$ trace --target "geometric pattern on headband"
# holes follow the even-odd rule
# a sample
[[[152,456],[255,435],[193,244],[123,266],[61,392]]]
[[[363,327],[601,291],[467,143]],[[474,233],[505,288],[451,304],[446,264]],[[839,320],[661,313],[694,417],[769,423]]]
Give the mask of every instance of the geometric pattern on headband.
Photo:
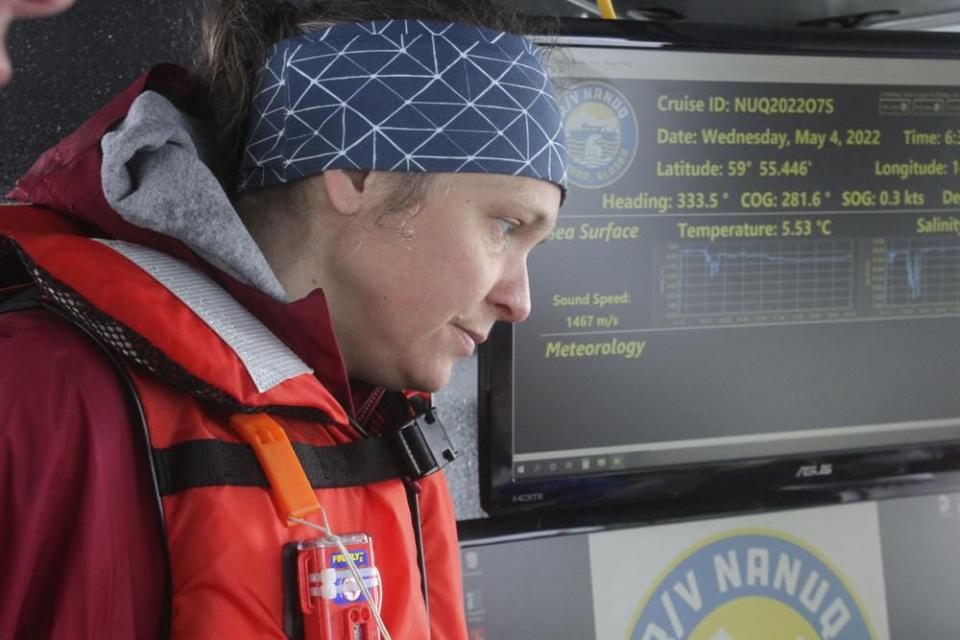
[[[269,49],[252,103],[239,185],[240,191],[288,182],[336,168],[413,172],[472,172],[532,176],[566,187],[566,155],[561,114],[539,48],[526,38],[476,26],[435,21],[409,19],[346,23],[278,42]]]

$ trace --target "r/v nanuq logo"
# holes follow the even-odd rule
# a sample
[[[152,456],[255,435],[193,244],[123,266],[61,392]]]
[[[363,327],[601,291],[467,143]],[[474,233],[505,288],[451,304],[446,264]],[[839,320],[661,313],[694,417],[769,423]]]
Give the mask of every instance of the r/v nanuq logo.
[[[629,639],[634,640],[871,640],[876,637],[861,606],[840,575],[813,551],[777,532],[760,530],[734,532],[707,541],[686,554],[645,597]]]
[[[629,101],[614,87],[604,83],[591,81],[575,85],[565,92],[560,101],[561,114],[563,118],[568,156],[568,177],[573,184],[586,188],[597,188],[610,185],[624,175],[631,165],[637,146],[637,126],[636,117]]]

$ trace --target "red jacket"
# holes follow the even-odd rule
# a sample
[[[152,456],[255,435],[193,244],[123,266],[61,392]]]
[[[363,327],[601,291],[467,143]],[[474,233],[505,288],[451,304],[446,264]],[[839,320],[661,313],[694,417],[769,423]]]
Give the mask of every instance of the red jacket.
[[[162,66],[147,74],[36,163],[10,196],[35,206],[0,208],[0,262],[7,282],[16,281],[15,254],[61,308],[121,328],[136,345],[138,364],[126,363],[143,405],[154,451],[192,440],[243,441],[227,424],[239,409],[272,411],[292,441],[320,446],[342,444],[359,438],[346,419],[366,394],[348,383],[334,342],[322,291],[290,305],[278,303],[210,266],[177,240],[127,224],[107,204],[99,184],[100,136],[121,118],[139,93],[152,88],[189,109],[190,90],[179,69]],[[41,311],[0,315],[0,340],[5,340],[0,378],[0,471],[9,481],[0,485],[0,508],[9,527],[1,528],[0,636],[151,637],[160,616],[163,547],[150,502],[151,488],[114,373],[99,352],[64,323]],[[173,582],[173,637],[282,637],[281,549],[284,542],[313,536],[306,527],[288,527],[277,515],[268,490],[255,487],[216,486],[190,489],[163,498]],[[383,617],[394,638],[425,638],[428,634],[412,522],[402,481],[390,480],[372,485],[315,491],[337,531],[370,533],[384,585]],[[121,252],[87,237],[104,237],[155,249],[172,261],[207,277],[275,336],[278,344],[315,371],[263,386],[256,382],[237,353],[189,307]],[[430,635],[436,639],[466,636],[452,505],[441,473],[422,480],[422,522],[430,601]],[[16,355],[29,356],[31,366],[17,370],[12,364]]]

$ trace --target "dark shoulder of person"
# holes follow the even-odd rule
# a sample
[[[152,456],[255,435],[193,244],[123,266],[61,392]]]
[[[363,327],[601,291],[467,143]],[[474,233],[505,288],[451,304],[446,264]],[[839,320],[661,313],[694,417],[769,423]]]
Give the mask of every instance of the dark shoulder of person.
[[[153,637],[159,624],[164,574],[163,538],[152,498],[153,493],[146,467],[146,443],[138,425],[131,418],[129,402],[114,365],[90,338],[49,310],[36,308],[0,314],[0,523],[0,594],[0,637]]]

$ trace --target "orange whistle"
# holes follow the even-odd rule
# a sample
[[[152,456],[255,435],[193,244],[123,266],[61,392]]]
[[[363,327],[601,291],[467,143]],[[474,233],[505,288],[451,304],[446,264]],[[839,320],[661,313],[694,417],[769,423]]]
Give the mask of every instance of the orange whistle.
[[[236,414],[231,417],[230,424],[253,448],[261,466],[268,477],[274,502],[281,518],[290,525],[289,516],[302,518],[321,509],[312,487],[284,429],[270,415],[262,414]]]

